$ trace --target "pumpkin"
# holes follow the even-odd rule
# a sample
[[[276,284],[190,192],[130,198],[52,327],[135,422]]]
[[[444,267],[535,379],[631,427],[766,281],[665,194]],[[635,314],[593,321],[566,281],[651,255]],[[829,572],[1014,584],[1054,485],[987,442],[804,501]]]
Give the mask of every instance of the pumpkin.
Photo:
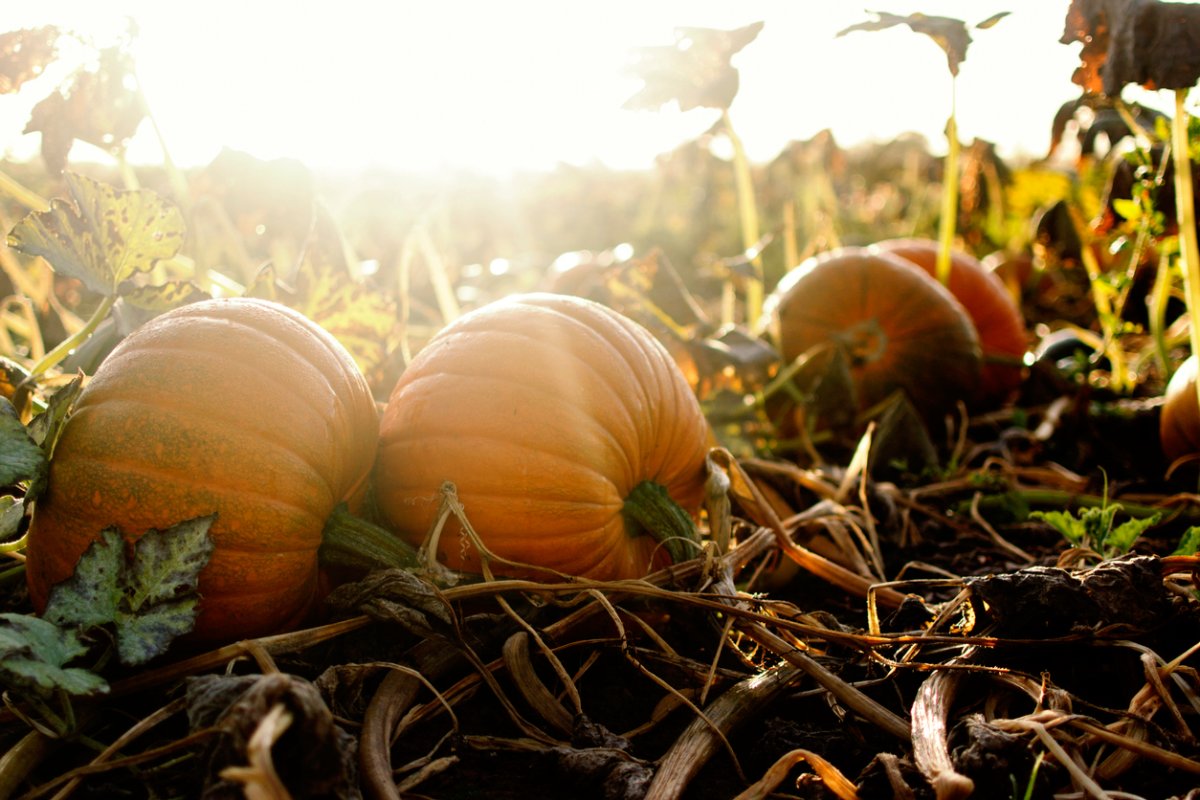
[[[977,334],[965,310],[950,292],[906,259],[879,250],[845,246],[811,257],[785,275],[764,303],[764,314],[782,356],[789,362],[821,345],[836,344],[846,356],[860,411],[902,389],[915,408],[928,422],[953,409],[957,400],[970,397],[979,379],[981,356]]]
[[[1022,380],[1022,363],[1027,347],[1026,329],[1022,313],[1002,280],[986,268],[981,261],[966,253],[956,250],[951,252],[950,272],[947,287],[966,310],[976,329],[984,359],[978,390],[973,397],[977,407],[994,407],[1012,399]],[[936,277],[936,266],[939,244],[927,239],[892,239],[878,242],[873,247],[905,258],[918,266],[932,277]]]
[[[1196,392],[1197,358],[1194,354],[1185,359],[1172,376],[1167,385],[1160,413],[1160,442],[1164,455],[1172,462],[1184,456],[1200,454],[1200,407]]]
[[[378,414],[368,386],[348,352],[334,338],[298,312],[269,301],[239,298],[198,302],[164,313],[135,330],[111,352],[86,384],[53,452],[46,492],[36,500],[27,545],[27,579],[34,607],[42,611],[52,587],[72,575],[77,560],[105,528],[117,525],[131,543],[151,529],[163,529],[184,520],[216,513],[210,532],[215,550],[198,578],[199,610],[192,640],[207,643],[270,634],[300,623],[318,596],[318,552],[326,519],[340,502],[362,497],[377,448]]]
[[[634,578],[695,552],[660,545],[665,538],[695,536],[692,520],[704,498],[709,429],[696,398],[663,345],[638,323],[597,302],[567,295],[536,293],[511,296],[481,307],[452,322],[424,346],[398,380],[383,412],[375,480],[376,501],[383,516],[408,543],[421,546],[439,512],[443,482],[453,482],[470,524],[489,552],[524,567],[489,562],[498,574],[550,578],[548,570],[600,580]],[[480,571],[480,554],[453,519],[438,540],[437,559],[455,570]],[[661,512],[669,520],[665,526],[650,519]]]

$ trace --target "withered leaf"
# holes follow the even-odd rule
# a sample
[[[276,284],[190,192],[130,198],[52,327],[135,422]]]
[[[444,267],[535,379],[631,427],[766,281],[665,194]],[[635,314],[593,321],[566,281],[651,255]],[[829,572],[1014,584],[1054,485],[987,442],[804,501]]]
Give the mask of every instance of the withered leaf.
[[[1159,561],[1152,556],[1134,556],[1105,562],[1087,570],[1071,571],[1055,567],[1036,566],[1009,573],[966,579],[971,591],[987,605],[987,617],[995,624],[997,635],[1037,638],[1062,635],[1120,624],[1138,630],[1161,629],[1170,623],[1174,612],[1169,593],[1163,587]]]
[[[328,597],[326,602],[336,609],[364,613],[379,621],[397,624],[418,636],[424,638],[436,636],[453,637],[453,619],[445,601],[430,584],[404,569],[375,570],[360,581],[339,586]]]
[[[1200,78],[1200,6],[1189,3],[1160,2],[1156,0],[1072,0],[1067,12],[1061,44],[1082,43],[1079,66],[1071,79],[1086,91],[1117,97],[1127,83],[1139,84],[1148,89],[1184,89],[1192,87]]]
[[[855,31],[878,31],[901,25],[906,25],[915,32],[923,34],[934,40],[946,55],[950,73],[956,76],[965,57],[968,47],[972,41],[964,21],[953,18],[916,13],[905,16],[882,12],[869,12],[876,18],[850,26],[835,34],[839,37]],[[1000,12],[974,26],[982,30],[991,27],[1010,12]]]
[[[86,142],[110,152],[118,152],[136,132],[147,113],[133,77],[133,64],[131,55],[119,46],[101,50],[95,66],[78,69],[68,84],[56,90],[34,107],[23,133],[42,132],[42,156],[53,173],[65,168],[70,150],[75,139]]]
[[[687,27],[675,29],[676,41],[673,45],[644,47],[634,50],[630,73],[643,81],[643,88],[625,102],[624,108],[635,110],[656,110],[675,101],[681,111],[702,108],[728,109],[736,95],[739,84],[738,71],[731,65],[731,58],[757,37],[764,23],[756,22],[733,30]]]
[[[224,768],[241,766],[251,761],[254,735],[275,708],[283,707],[292,721],[270,749],[270,757],[278,776],[293,798],[357,798],[356,739],[336,724],[332,714],[313,685],[300,677],[277,673],[260,676],[201,675],[187,680],[188,722],[193,732],[212,727],[219,727],[225,735],[206,739],[207,783],[201,795],[206,798],[244,798],[242,784],[222,779]]]
[[[0,35],[0,94],[7,94],[17,92],[24,83],[41,75],[45,67],[57,58],[57,43],[61,33],[57,27],[51,26],[17,30]]]

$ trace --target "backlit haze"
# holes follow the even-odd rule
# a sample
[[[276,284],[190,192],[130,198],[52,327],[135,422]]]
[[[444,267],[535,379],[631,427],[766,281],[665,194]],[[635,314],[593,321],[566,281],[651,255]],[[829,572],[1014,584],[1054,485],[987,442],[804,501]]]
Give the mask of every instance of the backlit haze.
[[[500,175],[568,163],[638,169],[710,127],[718,111],[622,111],[621,105],[641,84],[623,71],[631,47],[671,44],[676,25],[732,29],[760,20],[766,23],[758,38],[733,58],[742,82],[730,115],[753,161],[769,160],[788,142],[830,128],[841,145],[889,139],[909,130],[926,136],[934,153],[944,150],[943,131],[952,100],[944,53],[929,39],[902,27],[835,38],[836,31],[870,17],[858,3],[746,0],[610,0],[588,3],[557,0],[292,3],[55,2],[10,4],[4,16],[8,29],[51,23],[93,34],[101,44],[135,18],[139,31],[133,47],[144,91],[173,158],[184,166],[207,164],[224,145],[264,158],[294,157],[315,168],[355,171],[375,166],[405,170],[464,168]],[[1048,149],[1051,118],[1060,105],[1080,94],[1070,80],[1080,46],[1058,44],[1069,0],[890,1],[867,4],[872,12],[943,14],[974,24],[1002,11],[1012,12],[989,30],[971,30],[973,40],[956,85],[960,138],[988,138],[1007,156],[1041,156]],[[52,88],[49,74],[13,96],[0,97],[3,153],[21,159],[36,156],[40,134],[21,135],[30,108]],[[130,148],[131,161],[151,164],[161,160],[160,144],[145,122]],[[89,157],[86,145],[77,145],[71,158]],[[1169,98],[1149,98],[1149,104],[1168,109]]]

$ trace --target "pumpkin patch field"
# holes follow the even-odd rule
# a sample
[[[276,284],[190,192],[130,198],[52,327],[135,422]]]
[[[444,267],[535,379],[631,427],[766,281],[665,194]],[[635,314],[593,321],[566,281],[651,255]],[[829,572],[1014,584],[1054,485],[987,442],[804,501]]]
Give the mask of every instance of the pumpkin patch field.
[[[1015,159],[984,138],[960,142],[953,110],[942,143],[915,136],[845,145],[828,132],[792,142],[768,162],[749,159],[735,130],[736,53],[752,51],[765,26],[684,30],[677,45],[642,54],[635,108],[709,109],[717,122],[642,170],[570,166],[500,180],[466,172],[349,174],[226,148],[204,165],[155,164],[131,162],[125,145],[153,109],[121,44],[62,71],[79,34],[52,26],[0,32],[0,102],[57,70],[66,76],[28,122],[42,140],[37,158],[0,160],[0,798],[560,798],[564,799],[1200,798],[1200,324],[1200,236],[1194,204],[1200,130],[1187,96],[1200,77],[1190,44],[1200,33],[1200,4],[1071,0],[1060,40],[1029,45],[1080,49],[1073,96],[1045,123],[1050,152]],[[868,13],[854,37],[898,27],[944,51],[952,83],[974,36],[1006,22]],[[1127,85],[1155,93],[1162,111],[1121,99]]]

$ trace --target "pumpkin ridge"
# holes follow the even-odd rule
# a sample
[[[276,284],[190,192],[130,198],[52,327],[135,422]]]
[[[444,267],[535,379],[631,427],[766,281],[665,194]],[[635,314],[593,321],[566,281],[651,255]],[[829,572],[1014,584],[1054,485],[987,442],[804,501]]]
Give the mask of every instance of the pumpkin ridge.
[[[189,313],[180,316],[192,320],[203,320],[256,333],[264,340],[280,345],[300,356],[305,361],[313,365],[326,379],[347,377],[344,371],[352,366],[357,370],[357,366],[337,352],[326,339],[333,337],[327,330],[287,306],[279,304],[279,309],[255,298],[241,298],[239,302],[263,311],[263,316],[244,315],[234,318],[226,313],[227,306],[209,304],[206,308],[184,307]],[[302,348],[296,345],[308,345],[319,341],[323,353],[329,357],[335,369],[329,373],[319,367],[315,361],[304,354]],[[284,338],[271,329],[282,325],[290,326],[288,331],[294,338]],[[267,325],[252,324],[270,316]]]
[[[265,430],[256,429],[248,431],[255,436],[256,442],[264,443],[274,449],[294,456],[296,461],[309,469],[313,475],[328,487],[330,496],[336,502],[343,499],[344,490],[335,489],[316,462],[293,448],[281,438]],[[194,405],[184,405],[187,401],[164,392],[163,397],[178,402],[186,413],[187,418],[198,418],[216,423],[212,426],[204,429],[218,433],[227,425],[227,420],[221,419],[208,408],[209,404],[201,402]],[[130,396],[110,395],[97,402],[87,404],[85,408],[94,412],[111,404],[119,405],[125,404],[149,407],[165,418],[161,411],[161,405],[157,405],[147,398],[152,392],[144,392],[141,396],[135,397]]]
[[[511,436],[501,432],[477,432],[465,433],[449,430],[440,432],[423,430],[420,434],[411,438],[405,438],[403,433],[393,435],[380,449],[390,451],[396,446],[401,446],[406,442],[449,441],[461,443],[475,439],[490,442],[498,442],[516,449],[531,451],[554,461],[563,462],[582,472],[591,474],[597,484],[606,484],[612,487],[617,497],[623,497],[624,493],[616,482],[608,475],[589,466],[585,466],[571,460],[569,455],[555,454],[524,442],[514,441]],[[447,476],[443,479],[457,483],[455,476]],[[562,473],[556,473],[555,477],[560,477]],[[496,480],[504,480],[499,475]],[[391,486],[398,485],[392,481]]]
[[[194,345],[184,342],[169,344],[158,342],[150,343],[138,341],[136,347],[117,352],[106,361],[118,363],[124,358],[135,356],[142,353],[158,352],[175,356],[182,360],[194,360],[201,357],[210,358],[221,363],[226,368],[231,360],[228,351],[196,349]],[[309,395],[298,395],[280,379],[260,370],[251,369],[257,379],[267,379],[274,386],[291,397],[300,397],[301,402],[312,411],[314,416],[323,419],[328,418],[327,409],[322,409],[310,399]],[[334,391],[326,377],[318,370],[313,370],[322,378],[322,382],[330,391],[330,396],[336,400],[339,396]],[[288,348],[301,363],[311,366],[311,362],[305,359],[297,352]],[[97,390],[109,391],[107,387],[108,381],[97,384]],[[82,405],[86,405],[90,397],[84,397]],[[195,371],[190,369],[184,374]]]
[[[580,316],[568,313],[565,309],[549,307],[539,302],[531,302],[530,305],[545,309],[573,321],[590,335],[603,341],[625,365],[629,374],[656,374],[649,364],[654,353],[664,357],[671,375],[678,369],[661,344],[646,330],[624,315],[603,305],[589,306],[580,303],[567,306],[573,311],[578,311]],[[622,403],[629,411],[638,444],[636,452],[657,453],[655,432],[662,426],[663,421],[657,410],[662,407],[662,397],[652,398],[645,381],[633,381],[634,387],[640,394],[645,413],[636,414],[626,404]],[[579,317],[584,314],[607,319],[623,334],[621,343],[613,340],[599,327]],[[629,487],[636,485],[638,477],[647,478],[648,464],[643,461],[631,472],[634,478]],[[660,396],[663,382],[655,381],[655,388]]]
[[[491,382],[516,386],[520,391],[557,401],[570,400],[575,398],[552,392],[544,388],[513,380],[503,376],[486,376],[465,372],[445,370],[437,373],[421,375],[405,384],[406,390],[431,381],[440,381],[448,376],[465,380],[472,383]],[[615,432],[593,413],[588,413],[572,404],[568,406],[573,421],[577,419],[587,423],[593,430],[589,432],[589,440],[597,433],[609,441],[615,453],[619,454],[626,467],[626,475],[631,481],[637,475],[638,467],[631,458],[630,449],[637,446],[636,442],[622,442]],[[630,422],[630,435],[636,435],[636,430],[632,428],[633,413],[623,402],[620,406],[625,413],[623,422]],[[498,434],[491,434],[488,438],[509,442],[511,438]],[[405,431],[401,430],[393,437],[398,440],[405,440]]]
[[[180,473],[157,469],[138,462],[108,457],[103,458],[80,453],[72,453],[71,461],[86,461],[101,464],[107,467],[108,472],[122,471],[153,479],[169,478],[174,481],[194,486],[199,485],[206,486],[217,492],[252,498],[257,502],[280,508],[292,509],[316,521],[318,529],[323,527],[325,520],[313,511],[280,499],[270,494],[254,488],[245,488],[216,484],[211,477],[186,472]],[[192,516],[201,516],[204,514],[196,514]]]
[[[526,295],[521,301],[511,303],[515,307],[533,307],[551,316],[567,321],[591,341],[600,341],[628,370],[621,377],[635,373],[634,368],[645,364],[634,365],[630,357],[632,353],[644,356],[647,344],[637,335],[641,332],[633,321],[618,312],[600,304],[590,305],[572,302],[564,303],[558,295]],[[639,441],[645,443],[645,433],[654,427],[644,419],[645,414],[634,414],[626,403],[621,403],[629,412],[632,429],[638,432]],[[597,317],[612,322],[622,334],[619,341],[607,335],[604,329],[594,323]],[[641,381],[632,381],[633,387],[641,392],[643,409],[655,409]],[[613,389],[611,381],[590,363],[577,354],[567,350],[572,357],[586,364]],[[649,341],[654,341],[648,332],[644,334]],[[534,339],[529,334],[525,333],[525,338]],[[547,298],[553,305],[546,303]]]
[[[633,367],[625,351],[590,327],[572,316],[560,313],[555,310],[537,306],[540,311],[563,318],[575,326],[592,340],[604,343],[607,349],[622,363],[629,367]],[[566,355],[574,362],[584,365],[599,381],[603,385],[615,390],[611,378],[580,354],[566,348],[554,347],[555,351]],[[546,341],[522,329],[503,329],[489,328],[486,333],[493,337],[510,337],[517,340],[534,342],[545,345]],[[475,333],[471,327],[452,333],[452,339],[465,335],[469,337]],[[440,374],[453,374],[442,370]],[[622,407],[628,408],[622,403]]]
[[[607,502],[575,499],[550,499],[538,498],[538,506],[549,507],[560,505],[565,507],[574,506],[586,506],[598,509],[612,509],[614,514],[619,512],[622,506],[620,502],[612,503]],[[470,503],[482,500],[512,501],[514,496],[510,494],[501,494],[486,492],[472,491],[470,499],[464,500],[459,498],[464,506],[468,519],[470,519]],[[398,495],[407,495],[407,502],[413,502],[424,501],[432,503],[440,502],[439,498],[425,493],[405,492],[402,488],[394,493]],[[532,536],[531,540],[537,540],[539,536]],[[585,533],[588,531],[575,531],[575,533]]]
[[[678,370],[678,366],[665,347],[655,341],[658,346],[649,348],[660,363],[663,375],[671,375],[674,379],[656,382],[661,396],[664,391],[669,397],[660,396],[653,408],[691,409],[694,420],[685,420],[683,414],[656,415],[655,428],[661,434],[652,438],[651,444],[655,445],[647,453],[654,457],[644,461],[641,479],[657,482],[669,488],[680,489],[684,486],[694,484],[693,480],[681,471],[684,461],[672,457],[689,447],[688,427],[695,428],[695,422],[708,431],[708,423],[696,402],[696,395]],[[692,440],[690,445],[707,453],[707,442],[697,443]],[[693,498],[677,498],[686,499],[690,505]],[[636,485],[635,481],[630,487],[631,492]],[[699,485],[702,493],[704,481]],[[678,495],[681,491],[675,491],[672,496]]]

